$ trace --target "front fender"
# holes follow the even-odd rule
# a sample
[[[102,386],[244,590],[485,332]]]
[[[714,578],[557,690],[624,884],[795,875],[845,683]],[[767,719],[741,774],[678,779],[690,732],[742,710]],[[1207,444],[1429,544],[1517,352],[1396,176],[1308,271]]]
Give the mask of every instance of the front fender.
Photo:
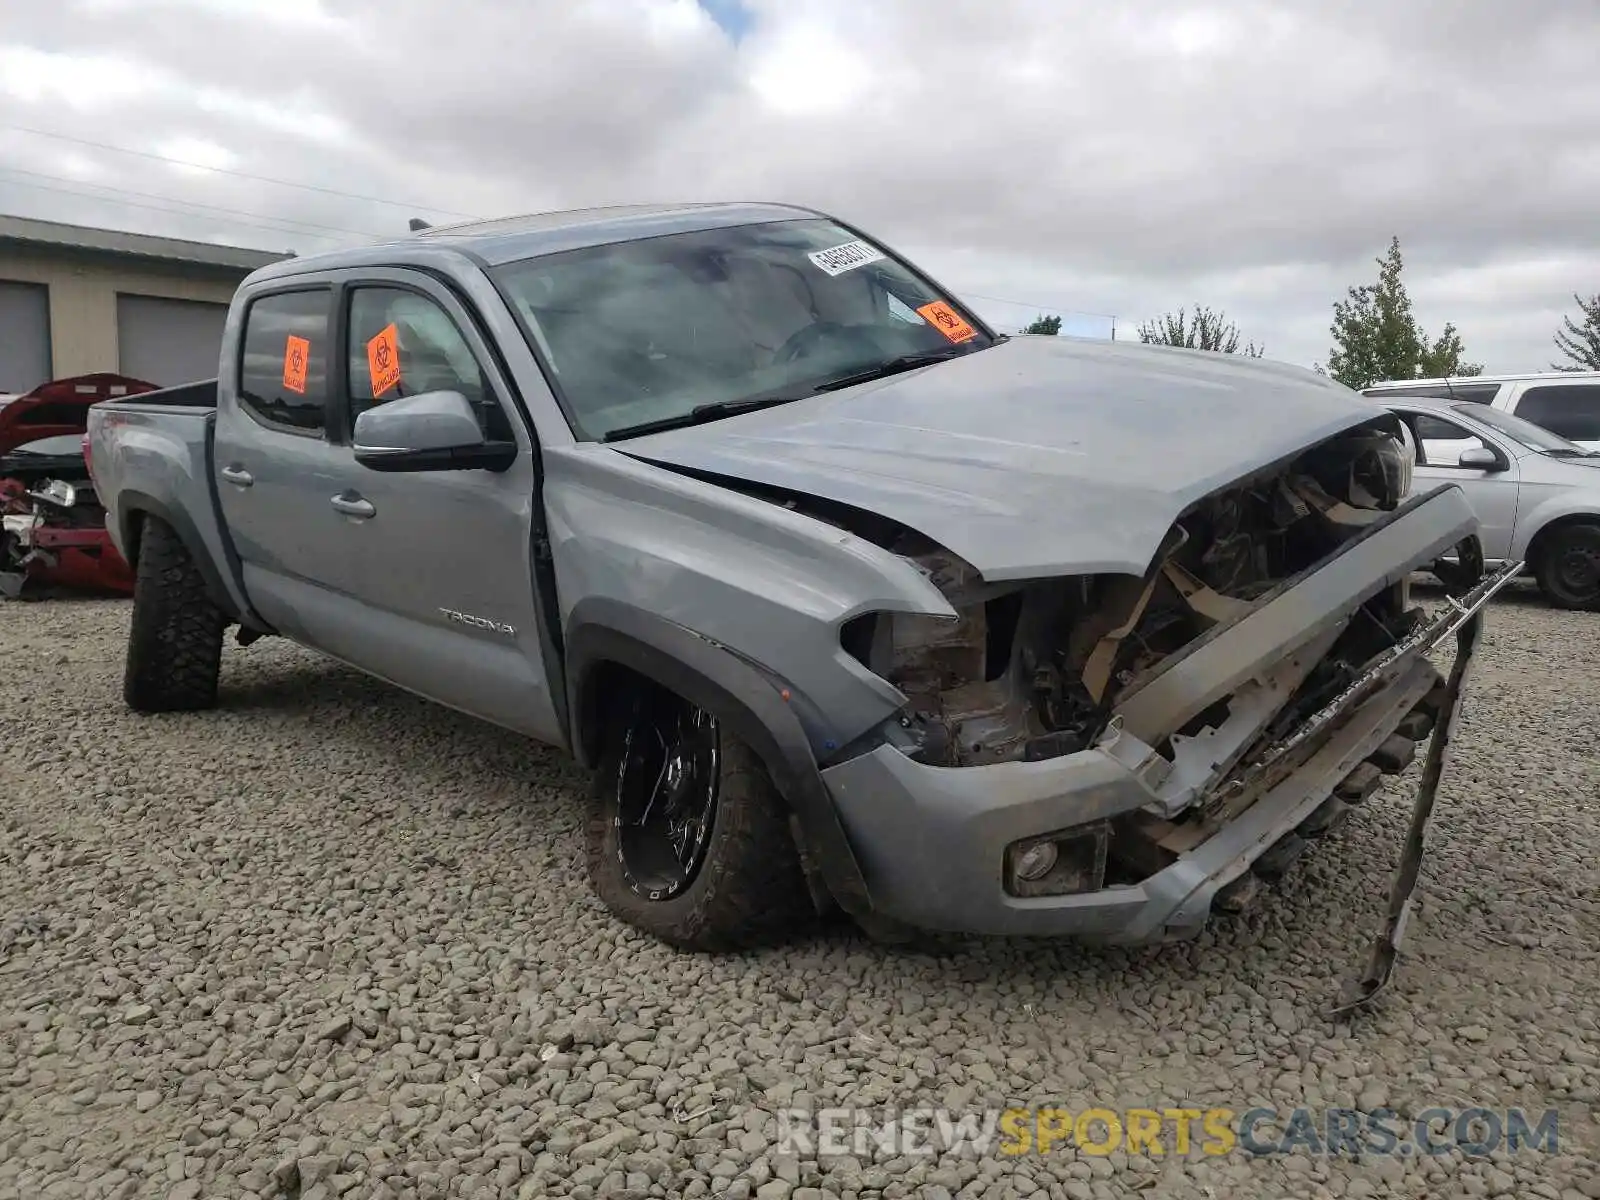
[[[566,637],[568,708],[573,724],[571,743],[582,766],[594,767],[607,710],[597,691],[603,678],[601,664],[618,663],[661,685],[710,714],[755,751],[800,825],[808,856],[813,859],[834,899],[848,912],[859,916],[870,911],[870,902],[861,870],[830,798],[793,705],[793,693],[725,646],[656,614],[610,599],[590,596],[573,606]]]
[[[843,648],[840,627],[858,615],[879,610],[954,617],[955,612],[933,584],[905,560],[844,529],[777,504],[633,459],[607,446],[592,443],[548,450],[543,493],[564,629],[573,636],[579,606],[601,600],[654,616],[728,650],[807,702],[798,716],[819,761],[894,715],[906,698]]]

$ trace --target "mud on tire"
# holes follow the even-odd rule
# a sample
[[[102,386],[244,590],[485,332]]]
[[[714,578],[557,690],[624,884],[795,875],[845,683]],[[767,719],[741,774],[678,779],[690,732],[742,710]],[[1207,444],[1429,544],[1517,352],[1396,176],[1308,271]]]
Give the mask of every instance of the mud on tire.
[[[730,950],[780,942],[815,922],[816,915],[788,822],[788,810],[757,754],[719,723],[670,693],[653,686],[641,689],[612,709],[591,791],[586,831],[587,869],[594,892],[615,916],[675,947],[690,950]],[[679,878],[670,862],[663,870],[641,846],[641,814],[649,806],[647,790],[669,781],[675,733],[691,729],[699,779],[711,789],[703,839],[694,833],[681,839],[698,851],[678,858],[693,860]]]
[[[210,708],[216,704],[222,642],[227,618],[210,596],[198,567],[174,530],[158,518],[146,516],[136,568],[134,600],[125,667],[124,699],[132,709],[142,712],[189,711]]]

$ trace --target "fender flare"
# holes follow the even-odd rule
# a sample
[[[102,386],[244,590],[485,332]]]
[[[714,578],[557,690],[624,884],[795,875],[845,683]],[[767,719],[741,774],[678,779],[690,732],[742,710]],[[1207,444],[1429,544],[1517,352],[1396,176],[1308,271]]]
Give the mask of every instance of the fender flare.
[[[206,585],[208,596],[234,621],[242,620],[238,605],[192,519],[182,508],[169,505],[148,494],[135,490],[124,489],[118,493],[117,515],[120,542],[127,550],[126,558],[132,568],[137,569],[142,534],[139,528],[143,516],[156,517],[173,529],[188,551]]]
[[[599,698],[594,691],[599,666],[609,662],[631,669],[713,715],[756,752],[798,822],[807,852],[837,904],[852,916],[871,913],[870,897],[859,865],[792,704],[765,672],[728,648],[670,620],[634,606],[605,598],[589,597],[576,604],[567,619],[566,672],[572,748],[581,765],[592,769],[596,763],[599,729],[595,719]]]

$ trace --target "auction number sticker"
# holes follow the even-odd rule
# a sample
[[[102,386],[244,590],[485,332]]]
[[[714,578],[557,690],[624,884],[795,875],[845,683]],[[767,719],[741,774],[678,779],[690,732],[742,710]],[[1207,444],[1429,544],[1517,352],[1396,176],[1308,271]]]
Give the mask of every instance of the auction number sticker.
[[[827,249],[811,252],[807,256],[813,264],[830,276],[835,276],[885,258],[883,253],[866,242],[857,240]]]

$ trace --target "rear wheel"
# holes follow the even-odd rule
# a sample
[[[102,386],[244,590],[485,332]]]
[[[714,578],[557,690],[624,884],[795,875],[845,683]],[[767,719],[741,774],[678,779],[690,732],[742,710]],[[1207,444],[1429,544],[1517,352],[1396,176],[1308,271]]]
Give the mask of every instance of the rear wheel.
[[[778,941],[809,922],[815,913],[781,798],[756,754],[710,715],[662,689],[648,684],[635,690],[614,712],[594,782],[587,825],[587,857],[591,883],[600,900],[619,918],[679,948],[703,950],[728,949]]]
[[[156,517],[145,517],[136,572],[133,608],[125,668],[124,697],[129,707],[141,712],[186,711],[210,708],[216,703],[222,643],[227,617],[210,597],[205,581],[187,548],[172,528]]]
[[[1564,526],[1553,530],[1542,539],[1535,566],[1536,580],[1541,591],[1551,603],[1566,609],[1582,610],[1600,607],[1600,525],[1584,523]]]

